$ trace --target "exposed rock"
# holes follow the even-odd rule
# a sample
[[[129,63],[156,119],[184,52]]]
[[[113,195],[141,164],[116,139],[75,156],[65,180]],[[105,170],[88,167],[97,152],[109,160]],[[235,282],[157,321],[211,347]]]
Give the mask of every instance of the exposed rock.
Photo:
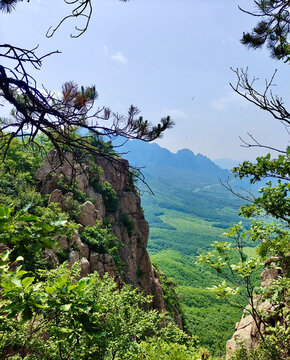
[[[161,285],[159,279],[154,273],[146,248],[149,235],[149,227],[142,210],[139,197],[133,192],[127,190],[132,188],[129,175],[129,165],[127,160],[116,158],[112,160],[99,156],[95,156],[95,163],[105,171],[100,176],[100,182],[109,181],[116,192],[119,199],[119,206],[117,211],[110,214],[109,219],[112,225],[112,229],[115,236],[123,245],[119,250],[121,263],[124,263],[122,280],[117,270],[114,261],[109,254],[97,254],[90,250],[87,245],[83,243],[77,233],[70,241],[69,266],[80,260],[81,273],[86,274],[90,271],[97,271],[102,276],[107,273],[121,286],[124,281],[143,291],[145,295],[153,295],[153,306],[160,310],[166,309]],[[52,149],[37,173],[37,179],[40,183],[40,187],[43,193],[51,193],[51,201],[63,203],[63,196],[57,186],[57,177],[61,175],[70,183],[76,181],[80,190],[85,192],[92,201],[86,201],[81,207],[81,215],[78,221],[83,227],[96,225],[96,220],[101,220],[106,215],[106,211],[102,195],[97,193],[89,183],[89,169],[90,163],[89,159],[83,159],[81,165],[76,162],[71,153],[64,153],[64,160],[60,161],[56,151]],[[129,236],[126,226],[119,221],[124,214],[128,214],[135,223],[134,232]],[[55,254],[54,261],[58,261]]]
[[[108,275],[114,279],[118,285],[119,286],[123,285],[123,281],[120,276],[116,268],[115,263],[112,257],[108,254],[100,254],[92,252],[91,251],[90,260],[90,268],[92,272],[97,271],[102,278],[106,272]]]
[[[96,225],[96,223],[97,215],[95,206],[89,201],[87,201],[82,205],[80,207],[81,211],[81,215],[79,219],[78,218],[79,223],[83,225],[84,226],[92,226]]]
[[[172,307],[174,314],[174,318],[175,322],[179,328],[179,329],[183,330],[184,329],[183,327],[183,323],[182,318],[179,312],[175,307],[175,306],[172,305]]]
[[[57,178],[62,175],[67,181],[69,184],[75,181],[78,183],[78,187],[82,192],[89,185],[88,174],[88,166],[85,162],[81,165],[75,162],[72,153],[66,152],[63,156],[62,160],[60,160],[57,150],[50,150],[42,165],[38,170],[36,174],[36,180],[40,181],[41,187],[41,191],[47,194],[53,192],[53,190],[57,189]]]
[[[69,257],[69,266],[71,266],[76,262],[80,260],[80,256],[79,252],[74,250],[75,251],[71,251]]]
[[[124,192],[122,195],[122,196],[119,203],[120,210],[120,214],[136,214],[138,211],[139,206],[140,208],[140,198],[139,198],[134,194],[131,192]]]
[[[61,248],[67,248],[68,246],[68,241],[64,238],[61,237],[58,239],[59,245]]]
[[[59,261],[54,250],[46,249],[44,253],[44,259],[52,264],[52,268],[53,266],[54,268],[58,265]]]
[[[263,286],[263,287],[271,285],[271,283],[273,279],[277,279],[279,275],[281,272],[279,274],[279,270],[274,268],[265,268],[262,273],[261,276],[261,286]]]
[[[51,194],[49,198],[48,204],[49,203],[57,203],[59,204],[62,211],[66,211],[65,200],[64,198],[61,190],[57,189],[55,189]]]
[[[80,255],[80,257],[85,257],[83,258],[89,259],[90,253],[90,251],[88,245],[82,242],[77,232],[75,239],[75,243],[74,243],[76,248]]]
[[[98,220],[103,218],[104,217],[106,213],[106,209],[104,203],[102,195],[96,192],[95,191],[92,186],[89,185],[85,190],[85,192],[92,200],[95,207],[97,211],[97,218]]]
[[[129,164],[127,160],[118,158],[113,159],[113,161],[101,156],[96,156],[95,159],[96,164],[101,167],[104,171],[104,177],[106,181],[110,182],[114,190],[118,192],[120,191],[124,191],[128,181],[129,173]]]
[[[88,260],[84,257],[82,257],[80,261],[80,266],[81,270],[80,273],[80,277],[84,277],[88,275],[90,272],[90,264]]]
[[[155,308],[160,309],[165,309],[166,307],[163,297],[163,294],[161,284],[159,278],[155,276],[155,273],[153,267],[151,267],[152,281],[151,293],[154,294],[153,304]]]
[[[249,303],[245,309],[241,320],[236,324],[235,331],[232,338],[226,342],[226,359],[230,359],[233,353],[243,345],[247,351],[248,351],[254,348],[259,344],[260,340],[260,332],[263,332],[265,330],[265,326],[258,317],[256,321],[250,313],[251,307]],[[274,268],[265,267],[261,275],[261,286],[269,286],[273,280],[278,278],[278,276],[281,276],[281,270]],[[262,313],[271,317],[271,315],[275,309],[275,307],[271,302],[267,300],[262,302],[258,296],[254,296],[254,306],[257,311]],[[267,260],[266,264],[269,265],[273,262],[278,260],[280,258],[274,257]],[[279,320],[273,317],[271,322],[275,323]]]
[[[231,355],[243,344],[246,349],[249,350],[253,348],[258,345],[259,341],[259,336],[257,327],[252,316],[250,315],[243,315],[241,321],[236,324],[235,332],[232,338],[226,342],[226,355],[227,353],[226,359],[230,359]]]
[[[2,243],[0,243],[0,253],[1,255],[4,251],[9,250],[9,247],[6,245]]]

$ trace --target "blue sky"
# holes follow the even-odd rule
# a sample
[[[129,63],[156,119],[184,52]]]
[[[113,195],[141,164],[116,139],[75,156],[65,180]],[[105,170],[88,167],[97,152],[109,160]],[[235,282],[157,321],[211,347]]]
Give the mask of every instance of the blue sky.
[[[270,59],[266,50],[258,51],[247,50],[239,41],[243,32],[251,29],[255,24],[256,19],[238,11],[238,5],[248,9],[253,9],[253,0],[131,0],[126,3],[115,0],[95,0],[92,20],[86,33],[77,39],[71,39],[69,35],[74,31],[75,21],[66,22],[51,39],[45,37],[46,30],[69,11],[70,7],[59,0],[35,0],[28,3],[19,3],[14,14],[0,14],[0,39],[2,43],[9,43],[29,48],[39,44],[39,52],[44,53],[58,49],[62,54],[51,56],[44,61],[42,70],[35,75],[39,84],[44,84],[48,89],[59,90],[65,81],[72,80],[84,85],[95,84],[99,94],[98,104],[108,106],[115,111],[124,112],[132,104],[139,107],[143,116],[155,124],[162,116],[171,115],[176,123],[175,127],[167,132],[158,143],[172,151],[188,147],[195,153],[201,153],[213,159],[221,158],[252,159],[261,152],[256,149],[245,149],[240,146],[239,135],[245,138],[248,131],[263,143],[283,148],[287,145],[288,135],[282,126],[269,116],[243,100],[230,89],[229,82],[235,82],[235,76],[229,68],[249,68],[249,73],[260,78],[261,87],[265,78],[269,78],[277,67],[278,72],[275,82],[278,88],[273,90],[284,97],[285,103],[289,103],[288,78],[288,67],[284,64]]]

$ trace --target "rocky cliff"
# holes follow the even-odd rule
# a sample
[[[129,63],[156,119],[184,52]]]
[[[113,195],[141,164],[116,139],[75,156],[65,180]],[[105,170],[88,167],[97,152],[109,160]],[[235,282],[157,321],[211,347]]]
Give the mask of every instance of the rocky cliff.
[[[152,266],[146,249],[149,233],[149,227],[140,204],[140,200],[132,181],[127,160],[116,158],[112,161],[108,158],[98,156],[93,159],[86,157],[77,160],[72,153],[65,153],[64,160],[60,161],[57,150],[51,150],[36,175],[42,194],[50,194],[49,202],[59,203],[62,210],[66,210],[67,199],[75,197],[72,192],[64,193],[59,187],[59,179],[63,179],[69,184],[77,184],[78,190],[86,194],[89,199],[80,205],[81,213],[77,220],[81,226],[70,241],[59,239],[61,247],[68,249],[69,265],[80,260],[81,270],[81,275],[84,276],[90,272],[97,271],[102,276],[107,272],[121,286],[123,282],[131,284],[134,288],[138,288],[148,295],[153,295],[153,306],[159,310],[165,310],[166,306],[163,297],[160,281]],[[112,231],[118,242],[122,244],[119,248],[120,259],[123,264],[121,273],[117,268],[113,258],[107,253],[97,253],[91,250],[87,244],[81,240],[80,234],[87,226],[91,226],[104,221],[109,221],[112,227]],[[92,171],[96,169],[96,164],[99,174],[98,182],[103,187],[105,183],[109,183],[117,198],[115,209],[107,207],[105,195],[99,190],[100,186],[94,186],[92,179]],[[54,265],[59,261],[56,249],[46,251],[46,256]],[[177,323],[182,326],[180,316],[176,314]],[[132,225],[129,230],[126,222]]]
[[[250,303],[245,309],[242,317],[240,321],[236,323],[235,331],[231,339],[227,341],[226,348],[226,359],[230,359],[233,353],[242,346],[248,351],[257,347],[261,341],[259,330],[264,333],[267,325],[275,327],[278,323],[283,325],[284,319],[278,315],[277,309],[279,310],[274,303],[267,299],[262,299],[259,295],[254,295],[254,306],[257,312],[260,316],[255,319],[251,314],[251,308]],[[271,285],[272,281],[278,279],[278,277],[284,277],[285,271],[281,269],[275,264],[278,258],[276,257],[272,257],[267,260],[265,267],[261,274],[261,287],[268,287]],[[290,302],[283,303],[282,307],[290,307]],[[264,318],[262,322],[262,317]],[[286,321],[284,325],[286,326]]]

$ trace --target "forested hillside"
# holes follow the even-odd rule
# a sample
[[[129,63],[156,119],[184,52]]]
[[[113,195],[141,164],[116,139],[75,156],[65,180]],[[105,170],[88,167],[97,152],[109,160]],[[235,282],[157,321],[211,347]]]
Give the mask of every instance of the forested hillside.
[[[196,337],[190,337],[176,326],[178,310],[172,311],[172,303],[177,303],[172,286],[168,282],[165,290],[165,280],[159,279],[158,274],[151,266],[146,249],[148,237],[148,227],[129,173],[127,162],[117,157],[115,165],[103,158],[93,158],[85,153],[80,153],[78,158],[67,152],[63,153],[64,158],[61,162],[55,149],[43,138],[36,140],[42,150],[35,157],[35,147],[13,140],[0,167],[0,310],[0,359],[137,359],[154,359],[173,357],[177,359],[199,359],[203,352],[198,345]]]
[[[215,296],[208,288],[214,285],[220,279],[214,272],[196,265],[196,256],[209,250],[213,241],[223,241],[222,233],[234,223],[240,221],[238,208],[243,202],[221,185],[220,180],[224,182],[228,180],[236,190],[242,192],[249,188],[255,193],[256,187],[251,185],[246,181],[238,181],[228,170],[223,170],[206,157],[200,154],[195,155],[188,149],[181,150],[174,154],[156,144],[149,144],[132,140],[124,145],[124,157],[129,159],[130,163],[139,166],[154,194],[150,194],[149,189],[139,181],[142,197],[142,203],[150,228],[150,235],[148,247],[151,258],[158,266],[162,270],[179,285],[178,290],[185,318],[186,327],[193,334],[198,334],[203,345],[210,348],[215,354],[223,354],[225,350],[225,343],[232,335],[235,324],[240,318],[242,310],[231,306],[224,300],[217,300]]]
[[[20,0],[0,0],[0,30],[4,40],[0,49],[0,360],[288,360],[290,356],[290,182],[290,127],[288,66],[290,59],[290,0],[218,0],[171,1],[121,0],[64,0],[59,2]],[[230,171],[228,157],[257,159],[252,161],[241,161]],[[195,154],[190,149],[196,149],[212,158],[222,158],[215,163],[201,153]],[[247,49],[262,50],[250,55]],[[156,145],[155,140],[167,148]]]

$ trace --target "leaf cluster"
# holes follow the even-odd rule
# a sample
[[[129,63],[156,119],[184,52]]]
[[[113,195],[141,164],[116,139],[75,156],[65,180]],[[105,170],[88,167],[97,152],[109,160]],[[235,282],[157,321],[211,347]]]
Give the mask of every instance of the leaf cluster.
[[[272,57],[279,60],[282,59],[287,63],[290,59],[290,52],[289,35],[290,25],[289,4],[289,0],[258,0],[254,2],[258,11],[253,13],[240,9],[247,13],[262,18],[253,29],[252,32],[243,33],[242,44],[254,49],[260,48],[265,44],[266,44],[271,53]]]
[[[86,226],[84,230],[80,234],[81,240],[89,246],[90,250],[100,254],[107,254],[111,255],[113,259],[118,270],[122,270],[122,265],[119,253],[119,249],[123,244],[112,234],[112,230],[110,226],[105,227],[101,226],[101,222],[96,225],[94,226]]]
[[[154,310],[147,311],[142,308],[151,301],[150,297],[145,297],[137,290],[132,290],[130,286],[124,286],[121,290],[117,290],[117,286],[112,279],[105,277],[103,281],[96,273],[85,278],[79,279],[79,271],[77,263],[70,270],[65,264],[53,270],[47,271],[42,271],[42,281],[36,281],[35,277],[27,276],[27,272],[18,267],[13,271],[9,271],[8,257],[6,252],[0,256],[0,272],[1,276],[0,285],[0,346],[2,357],[19,356],[25,359],[124,359],[143,358],[146,342],[153,336],[157,337],[159,342],[165,342],[170,347],[178,347],[179,343],[184,352],[194,348],[194,342],[170,322],[165,328],[160,328],[164,315]],[[130,357],[133,353],[137,357]]]

